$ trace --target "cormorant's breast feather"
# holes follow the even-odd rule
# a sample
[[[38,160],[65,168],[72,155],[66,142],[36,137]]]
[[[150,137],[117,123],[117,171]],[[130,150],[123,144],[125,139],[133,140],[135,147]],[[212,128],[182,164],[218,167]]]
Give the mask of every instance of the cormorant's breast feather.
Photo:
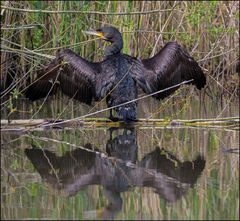
[[[199,90],[206,84],[206,80],[205,76],[203,72],[196,61],[176,42],[168,42],[156,55],[151,58],[142,60],[142,71],[135,72],[133,76],[137,83],[142,88],[144,92],[149,94],[166,88],[180,83],[184,81],[193,79],[194,81],[190,83],[195,85]],[[179,88],[177,87],[158,94],[153,96],[158,99],[162,99],[166,97]]]

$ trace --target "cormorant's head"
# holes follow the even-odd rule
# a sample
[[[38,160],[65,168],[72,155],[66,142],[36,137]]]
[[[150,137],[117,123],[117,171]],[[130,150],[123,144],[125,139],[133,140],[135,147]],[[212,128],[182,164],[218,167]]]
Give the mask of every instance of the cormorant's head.
[[[86,34],[89,34],[97,36],[106,41],[111,42],[111,45],[107,47],[106,48],[104,53],[105,57],[121,52],[121,51],[123,47],[123,40],[121,35],[119,31],[114,27],[103,27],[94,31],[85,31]]]
[[[85,31],[86,34],[89,34],[97,36],[101,38],[106,41],[108,41],[112,43],[120,40],[121,42],[122,40],[122,38],[120,32],[115,27],[111,27],[111,26],[109,27],[103,27],[99,29],[92,31],[93,30],[89,31]]]

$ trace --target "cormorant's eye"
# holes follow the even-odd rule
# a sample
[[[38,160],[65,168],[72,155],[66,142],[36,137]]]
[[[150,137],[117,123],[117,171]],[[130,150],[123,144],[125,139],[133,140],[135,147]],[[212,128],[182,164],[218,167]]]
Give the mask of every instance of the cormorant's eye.
[[[107,37],[110,41],[111,39],[112,41],[113,37],[112,35],[108,35]]]

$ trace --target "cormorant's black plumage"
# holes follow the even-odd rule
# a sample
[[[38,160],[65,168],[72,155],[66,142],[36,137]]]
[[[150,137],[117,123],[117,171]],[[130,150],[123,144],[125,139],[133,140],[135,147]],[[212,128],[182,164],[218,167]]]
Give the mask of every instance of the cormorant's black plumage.
[[[50,64],[42,71],[42,77],[30,86],[25,93],[28,98],[33,101],[53,94],[60,88],[63,93],[86,104],[91,104],[92,100],[98,101],[106,97],[107,105],[111,107],[130,101],[137,98],[137,85],[140,86],[145,93],[149,94],[183,82],[183,81],[193,79],[192,83],[199,89],[203,88],[206,83],[206,79],[204,74],[195,60],[176,42],[168,42],[156,55],[151,58],[141,60],[121,53],[123,46],[123,41],[120,33],[115,27],[104,27],[95,31],[85,32],[99,36],[105,40],[111,42],[111,45],[106,48],[104,55],[104,60],[100,62],[90,62],[76,54],[71,49],[64,49],[57,53],[56,58],[52,60]],[[115,108],[119,116],[122,116],[125,122],[131,121],[136,119],[136,109],[137,103],[135,102]],[[163,99],[178,89],[174,88],[153,96],[158,99]],[[112,111],[110,111],[110,118],[112,118]]]

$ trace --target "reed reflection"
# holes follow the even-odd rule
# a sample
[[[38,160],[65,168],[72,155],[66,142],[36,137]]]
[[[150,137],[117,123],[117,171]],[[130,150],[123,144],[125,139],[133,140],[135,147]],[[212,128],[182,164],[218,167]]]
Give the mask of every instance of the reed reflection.
[[[83,188],[90,185],[101,185],[105,196],[108,200],[108,204],[102,211],[102,217],[105,219],[113,219],[117,213],[121,210],[123,202],[121,196],[121,192],[130,191],[133,187],[152,188],[161,197],[170,202],[174,202],[186,194],[190,188],[192,188],[205,167],[205,161],[203,157],[199,156],[192,161],[180,162],[173,154],[162,148],[156,146],[155,150],[147,154],[140,160],[137,159],[138,147],[136,140],[136,133],[134,128],[131,129],[117,130],[110,129],[110,138],[106,145],[106,153],[101,151],[97,148],[88,143],[82,148],[75,149],[67,152],[62,156],[58,156],[53,152],[44,149],[34,148],[25,150],[26,154],[42,178],[46,183],[50,184],[52,188],[62,191],[69,196],[74,196]],[[115,136],[113,139],[113,133]]]

